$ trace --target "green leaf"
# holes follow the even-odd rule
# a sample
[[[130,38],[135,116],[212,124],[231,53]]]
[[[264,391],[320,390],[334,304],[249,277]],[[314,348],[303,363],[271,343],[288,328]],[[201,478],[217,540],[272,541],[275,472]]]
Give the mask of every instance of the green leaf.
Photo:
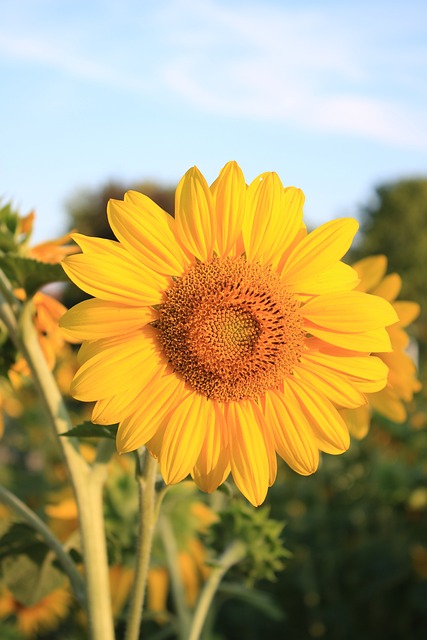
[[[0,539],[0,563],[3,582],[13,595],[15,599],[25,606],[32,606],[64,583],[64,574],[55,564],[56,556],[34,530],[24,523],[19,522],[12,524],[8,530]]]
[[[4,640],[22,640],[23,637],[19,630],[14,626],[0,622],[0,637]]]
[[[16,242],[16,235],[20,219],[19,215],[12,207],[11,203],[7,203],[6,205],[0,206],[0,250],[5,252],[16,250],[17,243]]]
[[[86,438],[91,437],[112,439],[115,440],[117,432],[118,426],[117,424],[113,425],[100,425],[87,421],[61,434],[61,436],[69,437]]]
[[[60,264],[51,264],[40,262],[30,258],[26,258],[21,256],[8,254],[0,257],[0,267],[11,282],[13,286],[24,288],[28,297],[32,296],[42,287],[47,284],[54,282],[67,282],[68,278]]]
[[[218,587],[218,592],[225,596],[239,599],[245,602],[252,607],[256,608],[273,620],[282,620],[285,615],[283,611],[272,599],[270,595],[259,590],[247,588],[241,584],[224,582]]]
[[[3,329],[0,323],[0,376],[6,377],[11,367],[14,363],[16,359],[17,353],[16,347],[8,335]]]

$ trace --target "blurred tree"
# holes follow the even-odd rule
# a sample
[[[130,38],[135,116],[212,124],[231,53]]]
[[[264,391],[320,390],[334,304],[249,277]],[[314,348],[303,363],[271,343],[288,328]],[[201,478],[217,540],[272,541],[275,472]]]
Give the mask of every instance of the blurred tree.
[[[418,330],[417,337],[423,352],[427,353],[427,287],[425,286],[427,269],[427,177],[418,179],[409,179],[381,185],[376,189],[374,197],[371,202],[361,209],[361,239],[352,257],[357,258],[375,254],[385,254],[388,259],[388,272],[398,272],[404,281],[400,299],[416,300],[421,306],[420,320],[416,323]]]

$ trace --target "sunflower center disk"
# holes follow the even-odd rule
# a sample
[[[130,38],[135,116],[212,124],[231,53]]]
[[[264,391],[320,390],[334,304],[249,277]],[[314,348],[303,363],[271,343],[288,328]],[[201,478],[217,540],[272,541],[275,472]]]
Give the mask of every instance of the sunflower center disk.
[[[278,388],[285,377],[291,374],[304,349],[304,334],[302,317],[299,312],[299,303],[270,268],[257,264],[249,264],[242,258],[215,259],[206,263],[197,263],[167,291],[167,300],[160,308],[160,318],[157,324],[163,348],[175,371],[198,392],[212,399],[223,402],[257,398],[268,389]]]

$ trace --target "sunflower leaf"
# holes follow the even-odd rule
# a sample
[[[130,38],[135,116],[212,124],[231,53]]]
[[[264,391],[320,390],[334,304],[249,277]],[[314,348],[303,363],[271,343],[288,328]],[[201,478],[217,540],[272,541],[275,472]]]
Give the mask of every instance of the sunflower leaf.
[[[28,297],[33,296],[35,292],[45,285],[53,282],[68,281],[68,279],[60,264],[51,264],[40,262],[40,261],[16,255],[9,254],[0,256],[0,270],[1,268],[14,287],[20,287],[24,288]]]
[[[88,437],[105,438],[115,440],[117,432],[118,425],[100,425],[87,421],[85,421],[79,425],[59,435],[67,437],[88,438]]]
[[[16,600],[25,606],[32,606],[64,583],[64,574],[54,565],[55,555],[36,532],[29,526],[21,522],[12,524],[6,532],[0,539],[0,564],[3,581]]]
[[[286,616],[280,607],[274,601],[270,595],[259,590],[252,588],[249,589],[240,583],[228,582],[230,583],[225,582],[219,586],[218,592],[225,597],[238,599],[257,609],[273,620],[283,620]]]

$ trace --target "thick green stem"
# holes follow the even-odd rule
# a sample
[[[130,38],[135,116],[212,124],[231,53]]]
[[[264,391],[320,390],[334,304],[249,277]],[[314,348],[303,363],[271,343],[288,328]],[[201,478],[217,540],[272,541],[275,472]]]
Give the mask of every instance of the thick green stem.
[[[139,635],[145,596],[153,536],[156,522],[155,513],[155,504],[156,500],[155,483],[158,465],[155,459],[145,450],[142,471],[138,469],[136,474],[139,496],[139,531],[135,575],[127,623],[125,640],[137,640]]]
[[[77,503],[84,561],[91,635],[92,640],[114,640],[114,630],[111,603],[104,523],[102,494],[107,472],[107,459],[98,461],[91,468],[83,459],[74,440],[58,436],[71,428],[72,424],[61,395],[51,372],[44,358],[32,320],[32,312],[31,303],[26,303],[23,308],[21,319],[21,348],[33,375],[34,380],[45,406],[60,447],[64,455]]]
[[[68,575],[76,597],[82,607],[86,608],[85,585],[83,579],[70,556],[59,541],[41,519],[23,502],[16,496],[4,487],[0,486],[0,501],[11,508],[33,528],[40,533],[50,548],[54,551],[66,574]]]
[[[217,565],[212,571],[201,593],[193,619],[191,630],[188,640],[199,640],[211,603],[221,581],[227,571],[235,564],[245,557],[246,551],[245,545],[240,541],[235,541],[227,548],[219,560]]]

